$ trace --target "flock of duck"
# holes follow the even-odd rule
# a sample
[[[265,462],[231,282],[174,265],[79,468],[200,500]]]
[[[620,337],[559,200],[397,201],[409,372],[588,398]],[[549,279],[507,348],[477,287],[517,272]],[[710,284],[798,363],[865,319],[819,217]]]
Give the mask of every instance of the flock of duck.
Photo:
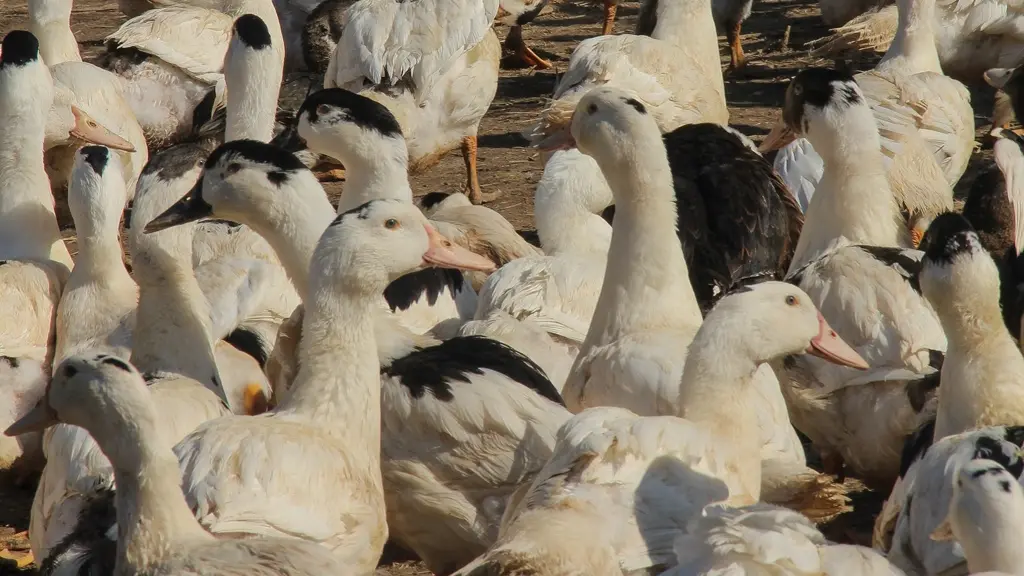
[[[72,0],[29,0],[30,31],[7,31],[0,52],[0,423],[0,466],[25,479],[40,474],[28,531],[32,554],[14,558],[48,575],[171,574],[371,574],[389,540],[417,555],[436,575],[843,575],[1024,574],[1024,360],[1020,344],[1024,306],[1024,140],[1008,128],[1012,110],[1024,114],[1023,13],[1006,0],[899,0],[892,9],[822,0],[825,15],[854,18],[817,50],[871,51],[880,43],[864,22],[894,15],[894,36],[878,66],[858,74],[815,67],[800,71],[787,88],[780,120],[759,148],[730,126],[716,29],[728,35],[732,72],[746,63],[738,37],[750,0],[643,0],[636,34],[611,35],[617,2],[603,0],[605,34],[579,43],[549,103],[526,133],[546,164],[534,195],[538,249],[492,209],[476,175],[477,130],[495,95],[500,65],[551,66],[525,44],[522,28],[540,14],[547,0],[120,0],[129,20],[110,36],[96,63],[83,62],[70,27]],[[966,87],[944,71],[1001,88],[993,136],[995,162],[976,179],[961,214],[953,211],[953,191],[976,147],[974,113]],[[854,478],[889,496],[873,527],[872,548],[829,542],[817,527],[851,510]],[[456,149],[466,158],[465,192],[413,198],[409,177]],[[297,68],[324,76],[295,111],[277,109],[283,74]],[[319,182],[343,172],[344,190],[334,207]],[[808,466],[805,444],[819,454],[823,472]],[[74,223],[75,257],[59,230]],[[511,26],[502,50],[493,23]]]

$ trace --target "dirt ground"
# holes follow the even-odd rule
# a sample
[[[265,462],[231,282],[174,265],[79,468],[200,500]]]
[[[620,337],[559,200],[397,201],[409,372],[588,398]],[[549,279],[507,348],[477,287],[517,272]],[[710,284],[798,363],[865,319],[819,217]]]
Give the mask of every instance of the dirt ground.
[[[536,119],[578,41],[600,33],[600,3],[589,1],[554,0],[544,14],[524,30],[524,38],[536,52],[554,62],[554,71],[502,71],[497,96],[481,126],[479,142],[479,177],[484,192],[499,190],[505,193],[490,206],[503,214],[518,230],[533,230],[533,191],[543,169],[536,153],[519,134]],[[750,63],[742,73],[726,77],[726,92],[733,126],[759,142],[777,118],[787,82],[797,71],[810,66],[826,66],[832,63],[808,58],[804,44],[827,33],[815,3],[799,0],[758,0],[744,27],[743,42]],[[88,60],[102,49],[102,38],[125,21],[114,0],[76,0],[71,26]],[[33,490],[30,485],[17,487],[11,479],[0,478],[0,548],[25,549],[28,544],[19,533],[27,529]],[[871,522],[885,496],[866,492],[855,497],[855,513],[844,516],[827,530],[830,539],[869,545]],[[415,194],[458,190],[464,181],[462,157],[452,152],[435,168],[411,178]],[[0,5],[0,33],[27,26],[25,0],[1,0]],[[289,75],[282,93],[282,107],[296,107],[312,79],[301,75]],[[972,86],[979,136],[986,124],[992,101],[991,89]],[[980,168],[991,164],[991,152],[976,153],[969,170],[957,187],[958,199],[965,195]],[[639,7],[636,1],[620,2],[616,33],[632,32]],[[404,576],[428,574],[418,562],[397,562],[381,568],[377,573]],[[15,571],[0,560],[0,575]],[[328,184],[328,193],[338,194],[341,184]],[[780,46],[788,26],[790,31],[788,46]],[[723,55],[729,53],[723,42]]]

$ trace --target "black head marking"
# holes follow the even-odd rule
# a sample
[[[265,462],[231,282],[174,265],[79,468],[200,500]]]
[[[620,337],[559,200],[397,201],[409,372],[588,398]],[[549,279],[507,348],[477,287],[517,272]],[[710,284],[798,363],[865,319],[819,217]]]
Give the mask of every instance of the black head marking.
[[[298,111],[297,116],[307,115],[310,122],[314,123],[318,121],[320,117],[321,106],[337,109],[343,112],[343,119],[365,130],[375,131],[385,137],[402,137],[401,128],[397,120],[386,107],[368,98],[340,88],[332,88],[319,91],[309,95],[305,100]]]
[[[522,26],[531,22],[537,17],[547,4],[549,0],[539,0],[535,5],[525,12],[516,17],[516,26]]]
[[[632,107],[641,114],[646,114],[647,112],[645,106],[635,98],[627,98],[623,101]]]
[[[127,363],[120,359],[115,357],[110,356],[106,356],[101,359],[101,364],[109,365],[114,367],[125,372],[131,373],[132,371],[131,367]]]
[[[974,444],[975,449],[972,459],[988,459],[997,462],[1015,478],[1019,478],[1024,471],[1024,459],[1017,455],[1020,446],[1010,439],[1011,435],[1015,439],[1020,439],[1020,433],[1024,431],[1024,427],[1015,426],[1007,428],[1005,438],[995,438],[988,434],[984,434],[977,438]]]
[[[170,181],[181,177],[198,166],[203,165],[210,151],[193,143],[186,143],[174,146],[151,156],[142,172],[142,176],[156,174],[162,181]]]
[[[364,220],[369,218],[370,205],[375,201],[371,200],[338,215],[329,226],[330,227],[337,225],[349,217],[355,217]]]
[[[0,356],[0,361],[7,363],[12,369],[18,369],[20,365],[20,359],[16,357],[10,356]]]
[[[96,174],[102,176],[105,168],[109,160],[109,156],[110,152],[108,148],[101,146],[86,146],[79,151],[84,157],[85,161],[92,169]]]
[[[797,73],[787,89],[783,111],[783,119],[789,127],[799,133],[806,133],[809,125],[804,115],[805,105],[820,109],[831,106],[841,110],[861,102],[861,97],[855,88],[855,80],[846,72],[823,68],[810,68]]]
[[[255,50],[261,50],[270,47],[271,43],[271,37],[267,27],[261,18],[252,14],[244,14],[236,19],[233,27],[235,36],[245,45]]]
[[[239,327],[227,335],[224,339],[224,341],[240,351],[245,353],[257,361],[261,369],[264,368],[268,360],[271,346],[266,343],[259,333],[250,330],[244,327]]]
[[[271,144],[254,140],[235,140],[221,145],[211,153],[207,161],[208,166],[215,166],[223,157],[239,157],[257,163],[273,166],[277,172],[296,172],[306,170],[306,168],[294,155]],[[279,177],[278,185],[285,179]]]
[[[947,212],[935,218],[924,235],[920,247],[925,253],[924,259],[939,265],[949,265],[958,254],[972,254],[982,250],[979,238],[968,220],[959,214]]]
[[[38,59],[38,41],[32,33],[22,30],[13,30],[4,37],[2,44],[2,50],[0,50],[0,70],[9,66],[21,67],[28,64]]]
[[[78,369],[70,364],[66,364],[63,371],[65,378],[70,379],[77,375]]]
[[[273,184],[278,187],[285,182],[288,178],[288,173],[281,171],[272,171],[267,173],[267,177],[269,181]]]
[[[1011,487],[1010,482],[1006,480],[1001,480],[999,484],[1002,490],[1006,493],[1010,493],[1011,491]]]

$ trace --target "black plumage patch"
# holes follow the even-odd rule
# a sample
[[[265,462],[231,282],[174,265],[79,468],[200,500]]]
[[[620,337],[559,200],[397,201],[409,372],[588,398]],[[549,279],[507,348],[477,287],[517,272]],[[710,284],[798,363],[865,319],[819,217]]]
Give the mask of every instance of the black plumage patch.
[[[0,360],[7,364],[13,369],[18,369],[20,365],[20,359],[16,357],[10,356],[0,356]]]
[[[926,422],[906,438],[901,452],[900,469],[900,476],[904,477],[912,464],[924,457],[929,447],[933,444],[935,421],[934,416]]]
[[[193,133],[198,133],[202,127],[210,121],[213,117],[216,98],[216,90],[212,88],[207,92],[202,99],[193,110],[192,117],[192,129]]]
[[[316,123],[320,118],[322,106],[340,111],[339,120],[351,123],[365,130],[374,131],[385,137],[401,137],[402,133],[400,125],[392,113],[384,106],[368,98],[340,88],[332,88],[318,91],[308,96],[299,109],[297,116],[306,115],[311,123]]]
[[[332,227],[341,223],[346,219],[350,217],[355,217],[362,220],[369,219],[370,205],[377,200],[370,200],[348,210],[338,215],[331,223],[328,227]]]
[[[453,299],[457,292],[461,290],[464,284],[464,277],[461,271],[451,269],[433,268],[427,268],[423,270],[404,275],[390,283],[384,291],[384,296],[392,312],[399,310],[405,310],[412,306],[422,295],[426,294],[427,300],[430,305],[435,304],[440,295],[447,291]]]
[[[270,144],[278,147],[294,155],[299,152],[306,151],[308,148],[306,141],[299,135],[297,127],[297,122],[293,121],[285,123],[284,129],[271,140]]]
[[[718,125],[702,123],[683,126],[663,136],[672,174],[677,208],[677,232],[689,270],[691,283],[703,310],[708,311],[719,296],[748,281],[783,278],[803,222],[799,208],[791,194],[766,160],[745,145],[736,134]]]
[[[76,376],[79,370],[72,365],[68,364],[64,367],[63,373],[65,378],[70,379]]]
[[[133,371],[131,367],[124,361],[118,358],[111,356],[105,356],[100,359],[101,364],[109,365],[114,367],[125,372],[131,373]]]
[[[186,143],[171,147],[150,157],[141,174],[143,176],[155,174],[163,181],[170,181],[181,177],[198,166],[203,166],[209,153],[206,149],[198,145],[190,143]]]
[[[271,46],[271,37],[268,28],[262,19],[252,14],[244,14],[236,19],[233,27],[235,36],[243,43],[250,48],[257,50],[261,50]]]
[[[1001,480],[999,484],[1002,490],[1006,493],[1010,493],[1011,491],[1011,487],[1010,482],[1006,480]]]
[[[562,399],[541,368],[529,358],[503,343],[481,336],[464,336],[450,339],[434,346],[418,349],[380,369],[382,374],[398,378],[401,384],[406,387],[413,398],[421,398],[429,391],[436,399],[448,402],[454,399],[450,383],[454,381],[469,383],[471,374],[480,375],[487,369],[500,373],[553,402],[564,405]]]
[[[646,114],[647,112],[645,106],[635,98],[627,98],[622,100],[632,107],[641,114]]]
[[[234,330],[225,337],[224,341],[240,351],[248,355],[257,361],[261,369],[265,368],[266,363],[269,357],[269,347],[260,336],[257,332],[249,330],[244,327],[239,327]]]
[[[939,386],[941,378],[941,372],[935,372],[930,374],[908,382],[906,389],[906,394],[911,405],[915,412],[920,413]]]
[[[278,187],[279,187],[288,180],[288,173],[281,171],[271,171],[267,173],[267,178],[270,183]]]
[[[419,204],[424,210],[428,210],[439,204],[449,197],[449,194],[442,192],[432,192],[422,196],[419,200]]]
[[[47,576],[58,573],[65,573],[72,566],[76,567],[78,576],[107,576],[114,573],[117,554],[117,542],[107,537],[107,532],[116,524],[115,492],[109,488],[103,488],[86,497],[73,530],[52,548],[40,567],[39,576]]]
[[[919,293],[918,277],[922,266],[922,260],[915,257],[919,253],[918,251],[894,247],[887,247],[863,245],[856,246],[878,261],[898,272],[903,280],[912,286]]]
[[[980,436],[975,442],[975,449],[972,459],[988,459],[1000,463],[1014,478],[1020,478],[1024,470],[1024,460],[1016,453],[1021,446],[1020,442],[1024,440],[1024,427],[1020,426],[1007,427],[1004,439],[994,438],[987,435]],[[1007,443],[1014,447],[1009,447]]]
[[[79,151],[83,156],[85,161],[97,175],[102,175],[109,160],[110,150],[103,146],[86,146]]]
[[[242,139],[224,143],[212,152],[207,160],[208,165],[212,166],[217,164],[222,158],[236,156],[257,163],[273,166],[279,171],[290,172],[306,170],[305,166],[292,154],[271,144],[254,140]]]
[[[20,67],[28,64],[38,59],[38,41],[34,35],[30,32],[22,30],[13,30],[4,37],[0,51],[0,69],[10,66]]]
[[[958,213],[948,212],[938,216],[934,219],[923,237],[920,247],[924,252],[927,260],[938,265],[949,265],[957,255],[978,253],[982,248],[978,237],[969,221]]]
[[[783,119],[791,129],[799,133],[806,133],[808,127],[805,112],[805,106],[821,109],[831,106],[841,110],[863,101],[855,88],[856,82],[848,72],[822,68],[809,68],[798,73],[793,79],[787,89],[783,110]]]

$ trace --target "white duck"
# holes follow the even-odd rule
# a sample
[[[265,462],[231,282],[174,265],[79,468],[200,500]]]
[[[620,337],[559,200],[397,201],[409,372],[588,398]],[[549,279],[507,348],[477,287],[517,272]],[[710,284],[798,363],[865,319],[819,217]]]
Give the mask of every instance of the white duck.
[[[1024,426],[985,428],[943,438],[931,445],[931,428],[923,429],[908,442],[907,460],[904,464],[904,473],[897,483],[876,522],[872,547],[884,553],[893,564],[910,574],[967,574],[968,570],[964,553],[969,543],[960,546],[946,539],[936,540],[932,535],[948,521],[958,471],[977,459],[995,460],[1019,483],[1024,474],[1024,462],[1021,458],[1021,446],[1024,441]]]
[[[42,394],[49,376],[53,352],[54,320],[61,292],[67,279],[72,261],[58,230],[52,197],[43,164],[43,144],[47,111],[54,97],[52,81],[45,65],[39,57],[37,40],[31,33],[15,30],[4,36],[0,58],[0,217],[0,299],[3,304],[0,334],[1,376],[0,425],[7,425],[26,412]],[[0,441],[0,467],[7,468],[24,453],[38,452],[38,441],[32,437]]]
[[[556,428],[568,418],[557,392],[536,365],[499,343],[483,338],[456,338],[443,342],[409,333],[384,312],[377,316],[374,330],[381,367],[382,470],[390,536],[417,552],[434,571],[452,571],[483,551],[494,540],[502,512],[517,485],[530,480],[550,454]],[[307,294],[312,246],[321,221],[332,217],[329,202],[311,174],[290,156],[270,146],[247,142],[232,142],[213,154],[202,183],[180,204],[149,226],[166,227],[202,214],[236,219],[267,235],[301,292]],[[463,468],[467,457],[476,462],[471,471]],[[274,174],[288,174],[286,181],[276,183]],[[225,169],[233,163],[240,167],[232,173]]]
[[[194,110],[210,89],[223,81],[223,66],[235,19],[244,14],[253,14],[263,21],[270,32],[272,49],[276,55],[275,67],[283,70],[284,44],[278,18],[271,0],[224,0],[211,3],[208,8],[183,4],[175,4],[147,11],[129,20],[107,38],[108,48],[100,60],[101,66],[122,77],[124,95],[140,124],[151,147],[162,148],[183,138],[192,128]]]
[[[183,472],[185,490],[202,525],[218,535],[283,535],[320,542],[359,573],[373,570],[387,536],[380,471],[380,369],[373,327],[374,303],[389,281],[398,276],[431,264],[476,267],[480,258],[450,250],[413,205],[395,201],[375,201],[337,217],[321,239],[311,261],[305,301],[304,335],[300,348],[300,368],[293,387],[272,413],[259,418],[228,417],[206,424],[176,446]],[[282,185],[291,180],[313,179],[293,156],[278,150],[274,161],[290,168],[273,176]],[[208,161],[220,178],[240,153],[245,140],[222,146]],[[233,473],[236,461],[259,479],[259,488]],[[149,225],[150,230],[168,225],[166,214]],[[264,160],[271,160],[274,148],[265,145]],[[352,438],[363,438],[357,444],[365,448],[353,451]],[[323,498],[324,491],[332,493],[329,505]],[[200,191],[193,193],[197,203],[203,203]]]
[[[498,192],[482,193],[477,175],[477,129],[497,90],[500,46],[491,26],[498,9],[498,0],[475,0],[406,2],[398,0],[362,0],[348,9],[344,31],[329,64],[324,80],[324,88],[338,87],[364,94],[383,103],[396,116],[408,143],[410,169],[414,172],[429,168],[450,150],[460,147],[466,163],[467,178],[464,190],[474,204],[492,200]]]
[[[683,417],[641,417],[621,408],[593,408],[578,414],[559,430],[555,452],[516,508],[507,513],[499,540],[485,556],[462,571],[484,564],[506,575],[513,564],[527,563],[537,571],[568,556],[586,567],[606,546],[613,549],[623,573],[676,563],[671,544],[687,522],[698,517],[705,505],[716,501],[745,506],[757,502],[760,494],[759,436],[756,423],[757,401],[751,382],[760,362],[787,354],[811,351],[849,365],[863,364],[859,357],[833,334],[808,297],[797,288],[784,283],[768,282],[726,296],[711,312],[692,344],[682,386],[688,395]],[[585,540],[553,537],[564,527],[565,515],[574,520],[580,515],[594,515]],[[581,145],[594,145],[592,134],[580,138]],[[596,91],[582,100],[581,107],[599,95]]]
[[[104,453],[111,460],[117,486],[117,559],[112,574],[193,575],[231,574],[308,576],[341,572],[347,568],[317,546],[289,539],[219,540],[205,531],[193,517],[179,486],[177,463],[158,418],[157,405],[138,372],[124,360],[103,354],[72,357],[57,367],[54,378],[44,398],[33,411],[5,431],[9,435],[29,430],[40,430],[59,422],[82,426],[96,439]]]
[[[1017,479],[1006,470],[1000,463],[985,459],[976,459],[961,467],[957,474],[947,520],[932,533],[932,538],[936,540],[955,539],[961,546],[967,559],[967,566],[972,574],[987,574],[991,576],[1020,574],[1024,563],[1024,553],[1018,543],[1021,528],[1020,519],[1024,511],[1024,493]]]
[[[627,91],[650,110],[662,132],[668,132],[684,124],[710,122],[726,125],[729,117],[725,102],[724,85],[710,0],[647,0],[643,5],[637,35],[601,36],[584,40],[574,50],[568,68],[555,89],[554,100],[542,114],[541,120],[526,132],[536,142],[566,127],[581,97],[596,86],[613,86]]]
[[[806,220],[789,270],[789,279],[808,292],[842,337],[866,359],[872,370],[859,373],[804,357],[785,362],[783,388],[794,426],[809,436],[826,457],[829,472],[840,472],[844,460],[858,477],[885,487],[897,476],[902,439],[928,417],[923,399],[947,344],[935,312],[909,282],[921,253],[898,248],[909,242],[886,177],[871,112],[858,85],[847,74],[823,69],[808,69],[798,74],[788,89],[784,113],[791,128],[803,132],[824,159],[824,174],[805,214]],[[908,398],[908,387],[923,394]]]
[[[557,388],[561,389],[589,327],[600,293],[611,235],[611,227],[598,213],[613,202],[611,191],[597,169],[593,159],[574,149],[554,152],[549,159],[536,190],[534,208],[537,230],[545,255],[520,258],[506,264],[488,278],[480,292],[474,321],[466,323],[459,331],[464,334],[485,334],[503,341],[525,353],[543,366]],[[534,347],[538,332],[542,334],[544,351]]]

